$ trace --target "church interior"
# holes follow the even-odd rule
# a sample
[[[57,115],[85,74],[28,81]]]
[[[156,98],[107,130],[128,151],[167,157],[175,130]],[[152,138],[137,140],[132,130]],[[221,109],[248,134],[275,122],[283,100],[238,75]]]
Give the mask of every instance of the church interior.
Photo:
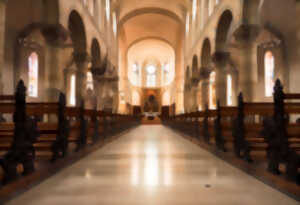
[[[170,204],[225,204],[297,205],[300,199],[300,81],[300,0],[295,0],[0,0],[0,204],[56,205],[63,204],[147,204],[151,205]]]

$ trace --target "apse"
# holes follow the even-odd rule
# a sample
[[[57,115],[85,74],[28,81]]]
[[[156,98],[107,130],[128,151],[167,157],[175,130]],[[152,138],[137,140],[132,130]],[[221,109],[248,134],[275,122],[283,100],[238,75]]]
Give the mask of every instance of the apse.
[[[147,39],[139,42],[130,47],[128,51],[128,78],[131,85],[136,87],[149,88],[158,88],[165,87],[171,85],[174,80],[175,74],[175,53],[173,48],[167,43],[162,40],[152,39]]]

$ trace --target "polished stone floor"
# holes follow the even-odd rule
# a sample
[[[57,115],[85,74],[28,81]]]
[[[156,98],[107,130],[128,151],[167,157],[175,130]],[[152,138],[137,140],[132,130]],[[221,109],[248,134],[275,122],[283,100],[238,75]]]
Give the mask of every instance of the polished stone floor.
[[[129,132],[117,140],[97,151],[54,176],[9,203],[19,205],[81,205],[85,204],[110,205],[194,205],[214,205],[299,205],[299,203],[217,158],[181,137],[176,133],[162,126],[141,126]]]

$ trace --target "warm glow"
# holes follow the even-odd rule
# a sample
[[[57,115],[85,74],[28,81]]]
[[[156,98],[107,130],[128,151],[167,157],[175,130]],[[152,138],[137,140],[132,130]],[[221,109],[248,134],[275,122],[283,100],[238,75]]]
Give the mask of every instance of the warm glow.
[[[141,105],[140,104],[140,96],[138,92],[136,91],[134,91],[132,95],[132,105],[137,106]]]
[[[106,16],[108,22],[110,19],[110,0],[106,0]]]
[[[71,77],[70,84],[70,104],[71,106],[75,106],[76,104],[76,79],[74,73]]]
[[[113,31],[116,37],[117,33],[117,21],[116,14],[114,11],[113,16]]]
[[[215,88],[216,73],[214,72],[213,71],[210,75],[209,90],[209,101],[210,109],[215,109],[216,107],[216,86]]]
[[[145,153],[146,155],[144,171],[144,181],[145,185],[150,187],[157,186],[159,181],[159,168],[158,159],[157,148],[156,146],[152,144],[148,144],[147,146],[146,144],[146,149]]]
[[[163,106],[169,106],[171,103],[171,98],[170,91],[166,91],[163,96]]]
[[[232,101],[233,98],[232,93],[232,79],[231,75],[227,75],[227,105],[230,106],[231,106],[233,102]]]
[[[271,51],[267,51],[265,55],[265,93],[266,97],[271,97],[273,94],[274,81],[275,69],[275,59],[272,52]]]
[[[38,97],[38,66],[39,68],[38,61],[38,57],[37,53],[34,52],[29,56],[28,61],[28,78],[29,76],[28,85],[28,95],[31,97]]]
[[[193,0],[193,22],[195,20],[197,13],[197,1],[199,0]]]
[[[146,69],[147,73],[147,87],[155,87],[156,85],[156,72],[157,70],[155,66],[153,65],[149,65],[149,67],[148,65]]]
[[[88,89],[93,90],[94,88],[93,81],[93,77],[91,72],[87,72],[87,91]]]
[[[190,18],[189,13],[187,13],[186,20],[186,35],[187,37],[189,33],[190,23]]]

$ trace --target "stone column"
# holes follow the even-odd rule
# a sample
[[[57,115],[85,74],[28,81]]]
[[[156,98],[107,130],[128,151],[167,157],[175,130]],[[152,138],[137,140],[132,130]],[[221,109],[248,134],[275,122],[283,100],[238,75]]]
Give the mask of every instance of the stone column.
[[[213,61],[215,65],[216,69],[216,90],[217,102],[218,100],[220,101],[220,105],[227,105],[227,86],[226,75],[227,77],[226,67],[228,66],[229,62],[229,53],[225,52],[216,52],[213,56]]]
[[[203,67],[199,69],[203,72],[201,72],[202,90],[201,89],[202,96],[202,110],[204,110],[206,105],[209,105],[209,77],[210,71],[209,73],[210,68],[207,68]]]
[[[238,80],[239,78],[238,86],[239,90],[237,91],[243,93],[244,99],[246,101],[252,101],[253,99],[256,81],[257,81],[255,76],[257,71],[257,47],[255,41],[255,39],[258,33],[258,29],[255,25],[241,24],[234,34],[236,45],[236,49],[234,49],[232,53],[237,60],[239,66],[237,69],[239,73]]]
[[[60,45],[63,45],[67,39],[67,31],[61,26],[53,24],[49,24],[44,27],[41,31],[43,35],[46,40],[47,45],[45,47],[45,81],[44,85],[45,89],[45,93],[43,97],[46,101],[50,102],[52,101],[57,102],[60,92],[64,90],[64,79],[65,73],[61,60],[63,49]]]
[[[61,54],[61,49],[52,45],[47,45],[45,49],[45,80],[46,78],[45,87],[46,91],[43,97],[48,102],[55,102],[57,101],[59,96],[59,92],[64,90],[64,72],[61,64],[59,60],[59,58]]]
[[[3,82],[2,75],[4,67],[4,59],[5,41],[5,34],[6,16],[6,6],[7,0],[0,0],[0,93],[3,93]]]
[[[73,54],[77,68],[76,73],[76,106],[80,106],[83,99],[84,99],[84,95],[86,88],[86,74],[88,70],[88,65],[90,61],[90,59],[87,52],[77,52]]]

